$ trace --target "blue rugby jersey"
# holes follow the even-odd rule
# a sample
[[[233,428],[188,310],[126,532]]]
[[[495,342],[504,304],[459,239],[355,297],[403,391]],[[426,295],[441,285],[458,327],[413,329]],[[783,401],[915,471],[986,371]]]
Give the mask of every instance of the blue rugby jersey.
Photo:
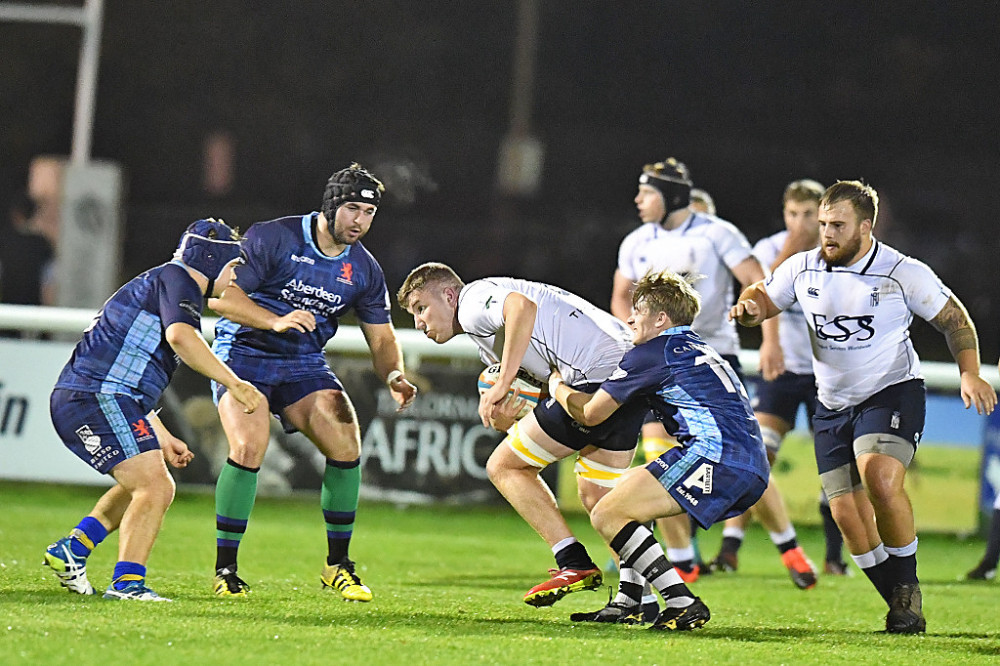
[[[716,463],[722,463],[752,472],[766,480],[769,468],[759,428],[743,386],[731,367],[688,326],[678,326],[665,331],[655,338],[637,346],[625,354],[617,370],[600,387],[619,403],[644,396],[657,417],[683,447]]]
[[[299,308],[315,314],[316,330],[307,333],[291,330],[280,334],[241,325],[224,318],[217,324],[214,350],[224,356],[234,345],[243,353],[255,356],[266,355],[291,356],[312,353],[321,353],[327,341],[335,335],[339,325],[338,319],[349,309],[354,309],[360,321],[373,324],[390,323],[390,302],[383,272],[379,264],[359,241],[348,247],[338,256],[330,257],[322,253],[314,243],[312,226],[318,212],[305,215],[284,217],[251,225],[243,242],[245,264],[237,265],[235,282],[257,304],[281,316]]]
[[[62,370],[55,387],[95,393],[129,395],[147,411],[152,410],[178,365],[178,358],[164,338],[164,330],[173,323],[182,322],[199,329],[204,297],[198,285],[182,265],[171,262],[148,270],[130,281],[109,298],[74,350],[70,360]]]

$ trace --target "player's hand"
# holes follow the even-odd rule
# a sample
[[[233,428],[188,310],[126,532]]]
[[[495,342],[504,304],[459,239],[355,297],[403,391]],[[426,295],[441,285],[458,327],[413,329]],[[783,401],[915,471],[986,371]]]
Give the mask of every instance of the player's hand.
[[[314,331],[316,327],[316,322],[314,314],[308,311],[299,309],[300,310],[294,310],[278,318],[272,325],[272,331],[279,333],[283,333],[289,330],[294,330],[305,333]]]
[[[264,399],[263,394],[252,384],[241,379],[239,382],[227,388],[234,398],[243,406],[243,410],[245,414],[250,414],[254,412]]]
[[[763,321],[761,309],[757,302],[751,299],[738,300],[730,310],[728,316],[729,320],[734,320],[741,325],[747,327],[757,326]]]
[[[503,432],[507,432],[517,420],[517,416],[527,403],[525,399],[520,397],[520,392],[516,390],[508,393],[505,399],[493,407],[490,417],[489,426],[498,431]]]
[[[389,382],[388,386],[393,397],[399,406],[396,411],[399,412],[410,406],[416,398],[418,391],[417,387],[407,380],[403,374],[393,379],[393,381]]]
[[[779,343],[772,341],[768,341],[761,344],[759,351],[761,376],[766,381],[772,381],[785,372],[785,367],[783,353]]]
[[[491,427],[490,422],[494,407],[506,398],[510,387],[496,384],[481,394],[478,411],[483,427]]]
[[[173,467],[178,468],[185,468],[193,458],[194,454],[184,441],[172,436],[161,441],[161,450],[165,461]]]
[[[979,415],[988,415],[992,413],[997,403],[997,395],[992,386],[978,375],[971,372],[964,372],[961,376],[961,395],[966,409],[974,405]]]

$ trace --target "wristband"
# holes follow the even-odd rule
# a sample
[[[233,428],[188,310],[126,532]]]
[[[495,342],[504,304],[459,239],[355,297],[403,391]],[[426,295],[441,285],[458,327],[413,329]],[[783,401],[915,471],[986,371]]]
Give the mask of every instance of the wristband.
[[[396,380],[403,376],[403,372],[399,370],[392,370],[388,375],[385,381],[386,385],[390,385]]]
[[[548,389],[550,397],[555,398],[556,394],[556,390],[560,384],[564,383],[561,378],[558,379],[554,377],[550,377],[548,384]]]

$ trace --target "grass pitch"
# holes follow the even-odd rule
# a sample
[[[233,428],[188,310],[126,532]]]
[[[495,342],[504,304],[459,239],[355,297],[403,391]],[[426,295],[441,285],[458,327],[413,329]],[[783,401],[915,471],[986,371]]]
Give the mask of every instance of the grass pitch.
[[[795,590],[766,534],[754,527],[748,533],[738,573],[705,577],[692,586],[711,608],[713,618],[703,629],[688,633],[662,633],[627,627],[570,623],[569,612],[597,609],[607,601],[607,590],[570,595],[549,609],[534,609],[520,602],[524,591],[544,578],[552,559],[543,542],[509,508],[403,508],[362,504],[352,551],[363,579],[376,593],[372,604],[349,604],[320,588],[319,574],[326,548],[318,498],[259,499],[241,553],[241,574],[253,588],[249,599],[222,600],[210,593],[214,558],[214,507],[211,495],[179,492],[149,563],[149,584],[173,604],[114,602],[68,594],[40,563],[45,546],[67,532],[90,508],[101,490],[0,482],[0,663],[297,664],[670,664],[996,663],[1000,655],[1000,626],[996,614],[1000,585],[959,583],[956,578],[974,565],[983,551],[983,542],[921,533],[919,558],[928,634],[920,636],[881,635],[885,606],[861,573],[849,578],[822,577],[814,591]],[[117,537],[112,535],[91,557],[88,570],[95,587],[106,587],[116,557]],[[601,563],[608,554],[582,515],[571,518],[576,533]],[[800,529],[800,540],[815,561],[822,560],[822,536],[816,529]],[[702,548],[711,556],[719,543],[719,527],[701,536]]]

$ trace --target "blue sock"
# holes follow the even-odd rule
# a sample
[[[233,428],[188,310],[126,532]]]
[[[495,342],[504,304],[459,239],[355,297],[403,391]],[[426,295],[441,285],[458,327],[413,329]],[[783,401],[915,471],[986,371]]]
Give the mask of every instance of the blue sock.
[[[115,590],[121,591],[130,583],[134,581],[144,581],[146,573],[146,566],[137,563],[126,561],[118,561],[114,568],[112,585]]]
[[[102,542],[107,536],[108,530],[96,519],[87,515],[75,528],[80,533],[75,533],[70,541],[71,552],[78,557],[86,558],[94,548]]]

